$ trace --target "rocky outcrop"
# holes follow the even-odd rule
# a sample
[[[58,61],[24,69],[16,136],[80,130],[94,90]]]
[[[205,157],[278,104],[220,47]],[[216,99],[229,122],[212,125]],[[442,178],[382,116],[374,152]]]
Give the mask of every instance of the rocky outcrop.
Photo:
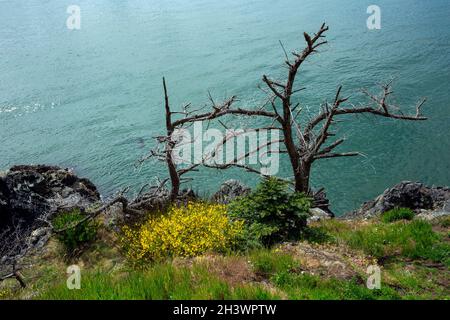
[[[232,179],[225,182],[221,185],[219,190],[212,196],[212,201],[219,203],[226,204],[230,202],[239,197],[247,195],[251,192],[251,189],[243,184],[237,180]]]
[[[421,210],[420,213],[417,214],[415,218],[418,219],[429,221],[432,221],[436,219],[442,218],[448,216],[450,216],[450,208],[445,209],[443,208],[444,209],[428,210]]]
[[[328,199],[324,189],[322,188],[317,191],[313,191],[313,193],[312,197],[313,203],[312,204],[314,208],[317,208],[327,213],[329,217],[335,217],[335,214],[331,211],[330,207],[330,203],[329,199]]]
[[[69,170],[53,166],[35,165],[22,165],[13,167],[0,178],[0,230],[8,225],[20,223],[31,224],[38,218],[44,215],[51,217],[57,212],[79,208],[83,210],[100,200],[100,196],[95,186],[87,179],[79,178]]]
[[[53,166],[37,165],[22,165],[13,167],[8,171],[0,175],[0,270],[6,270],[18,260],[32,250],[42,248],[51,235],[51,228],[47,222],[59,212],[68,211],[78,208],[84,210],[96,203],[101,199],[96,187],[88,180],[79,178],[69,170]]]
[[[315,275],[326,278],[335,278],[343,280],[354,280],[363,281],[360,276],[366,273],[368,266],[375,264],[375,260],[371,258],[352,251],[347,246],[335,246],[316,244],[305,242],[299,242],[297,243],[285,243],[280,246],[279,250],[293,256],[301,262],[300,268],[297,272]]]
[[[310,215],[307,219],[307,223],[310,224],[314,222],[330,219],[334,217],[335,216],[319,208],[311,208],[309,211],[309,215]]]
[[[365,203],[359,209],[344,216],[346,218],[369,218],[374,217],[396,207],[401,207],[413,209],[416,213],[433,212],[438,212],[448,211],[450,215],[450,188],[446,187],[425,186],[424,184],[416,182],[402,182],[385,191],[379,196],[373,200]]]

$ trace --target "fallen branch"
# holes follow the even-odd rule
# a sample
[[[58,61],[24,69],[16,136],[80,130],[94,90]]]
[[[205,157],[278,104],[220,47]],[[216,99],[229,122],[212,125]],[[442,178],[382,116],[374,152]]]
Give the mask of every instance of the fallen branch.
[[[14,264],[13,266],[13,270],[12,272],[2,276],[0,276],[0,282],[4,281],[8,279],[15,278],[19,283],[22,288],[26,288],[26,285],[25,280],[23,276],[20,272],[20,267],[18,270]]]
[[[128,207],[129,201],[123,196],[123,192],[122,192],[115,198],[100,208],[87,215],[82,219],[61,229],[55,230],[54,228],[52,231],[53,233],[58,234],[77,227],[78,226],[90,220],[94,219],[109,208],[115,204],[120,203],[122,204],[124,212],[128,212],[136,214],[142,213],[138,210],[133,209]]]

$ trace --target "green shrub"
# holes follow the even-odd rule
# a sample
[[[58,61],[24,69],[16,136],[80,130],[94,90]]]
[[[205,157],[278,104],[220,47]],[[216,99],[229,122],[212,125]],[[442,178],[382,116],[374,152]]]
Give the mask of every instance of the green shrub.
[[[272,177],[262,181],[252,193],[247,196],[238,199],[228,205],[228,211],[230,216],[235,219],[241,219],[245,221],[245,229],[243,243],[243,247],[250,247],[270,246],[276,243],[289,240],[298,240],[305,229],[309,210],[311,205],[311,199],[306,196],[302,193],[289,192],[287,182]]]
[[[57,233],[57,237],[59,241],[63,244],[68,253],[74,253],[74,251],[84,244],[91,242],[95,239],[98,229],[98,224],[91,220],[86,221],[76,225],[86,216],[81,213],[79,209],[72,210],[74,211],[59,214],[53,221],[53,225],[56,230],[65,230]],[[70,227],[75,225],[77,227]]]
[[[381,220],[386,223],[388,223],[400,220],[411,220],[414,218],[415,214],[411,209],[407,208],[395,208],[388,211],[387,211],[382,215]]]

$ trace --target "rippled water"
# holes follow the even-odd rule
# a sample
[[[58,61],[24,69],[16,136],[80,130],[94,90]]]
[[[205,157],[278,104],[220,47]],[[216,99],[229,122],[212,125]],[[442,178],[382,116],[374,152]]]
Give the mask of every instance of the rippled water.
[[[195,104],[206,103],[208,89],[217,99],[236,94],[244,105],[260,101],[261,95],[257,87],[263,73],[280,76],[285,72],[279,39],[288,50],[303,47],[302,31],[314,32],[324,20],[330,25],[329,45],[312,59],[299,78],[299,84],[309,88],[298,97],[313,112],[324,99],[331,99],[338,84],[343,84],[347,94],[363,86],[371,88],[377,82],[396,77],[396,103],[413,107],[421,95],[429,98],[425,111],[431,120],[421,123],[409,123],[362,117],[341,127],[339,133],[349,138],[344,150],[361,150],[366,157],[323,161],[315,167],[313,182],[315,186],[325,186],[336,210],[340,212],[353,208],[401,180],[419,180],[432,184],[450,184],[450,2],[446,0],[384,0],[370,1],[358,0],[336,1],[311,0],[247,1],[238,0],[222,1],[193,0],[189,1],[37,0],[0,0],[0,171],[19,163],[50,163],[74,168],[79,174],[90,177],[106,195],[129,184],[138,188],[156,175],[165,175],[165,167],[151,162],[136,170],[135,161],[154,145],[151,137],[161,133],[163,120],[161,78],[163,74],[168,80],[172,104],[177,106],[189,101]],[[257,179],[239,171],[226,172],[202,171],[195,176],[193,187],[206,195],[226,178],[239,177],[253,184]],[[382,30],[370,31],[366,28],[367,7],[375,1],[382,9]],[[81,30],[70,31],[65,26],[67,5],[76,4],[81,8]],[[288,174],[288,166],[283,163],[282,174]]]

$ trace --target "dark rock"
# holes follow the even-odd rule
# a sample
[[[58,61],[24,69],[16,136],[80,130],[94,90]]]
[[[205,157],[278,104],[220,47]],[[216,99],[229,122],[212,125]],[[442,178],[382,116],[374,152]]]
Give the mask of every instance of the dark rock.
[[[450,188],[446,187],[429,187],[417,182],[402,182],[389,189],[388,189],[374,200],[364,203],[361,208],[344,216],[346,218],[359,217],[368,218],[376,216],[396,207],[402,207],[409,208],[418,212],[421,210],[427,210],[440,209],[446,206],[446,202],[450,200]]]
[[[0,228],[7,223],[8,219],[7,211],[8,205],[7,191],[6,186],[4,182],[4,175],[3,175],[1,176],[0,177]]]
[[[95,186],[88,179],[81,179],[68,170],[53,166],[37,165],[23,165],[12,167],[8,172],[0,177],[0,230],[10,225],[21,223],[28,225],[32,224],[41,216],[52,217],[56,212],[70,210],[77,208],[83,210],[100,200],[100,196]]]
[[[100,200],[100,196],[95,186],[88,179],[81,179],[68,170],[57,167],[40,165],[30,166],[13,166],[8,172],[0,174],[0,270],[7,269],[19,259],[27,254],[31,250],[37,250],[43,247],[51,235],[51,228],[43,221],[48,221],[59,212],[72,210],[76,208],[84,210],[96,203]]]
[[[144,211],[160,211],[166,208],[171,205],[172,201],[170,199],[170,192],[167,188],[163,188],[152,186],[147,190],[149,191],[144,192],[136,197],[135,199],[130,202],[129,207],[137,210]],[[198,195],[191,189],[182,189],[179,193],[179,195],[176,201],[179,202],[184,203],[198,199]]]
[[[212,201],[219,203],[226,204],[232,201],[238,197],[248,195],[252,190],[238,181],[233,179],[227,181],[222,184],[220,188],[212,197]]]
[[[197,199],[198,199],[198,197],[196,193],[191,189],[183,189],[180,193],[180,199],[183,201],[193,201]]]
[[[325,192],[323,188],[316,191],[315,190],[312,194],[312,198],[313,202],[312,204],[314,208],[318,208],[322,210],[327,213],[329,217],[335,217],[335,214],[331,211],[330,207],[330,203]]]

